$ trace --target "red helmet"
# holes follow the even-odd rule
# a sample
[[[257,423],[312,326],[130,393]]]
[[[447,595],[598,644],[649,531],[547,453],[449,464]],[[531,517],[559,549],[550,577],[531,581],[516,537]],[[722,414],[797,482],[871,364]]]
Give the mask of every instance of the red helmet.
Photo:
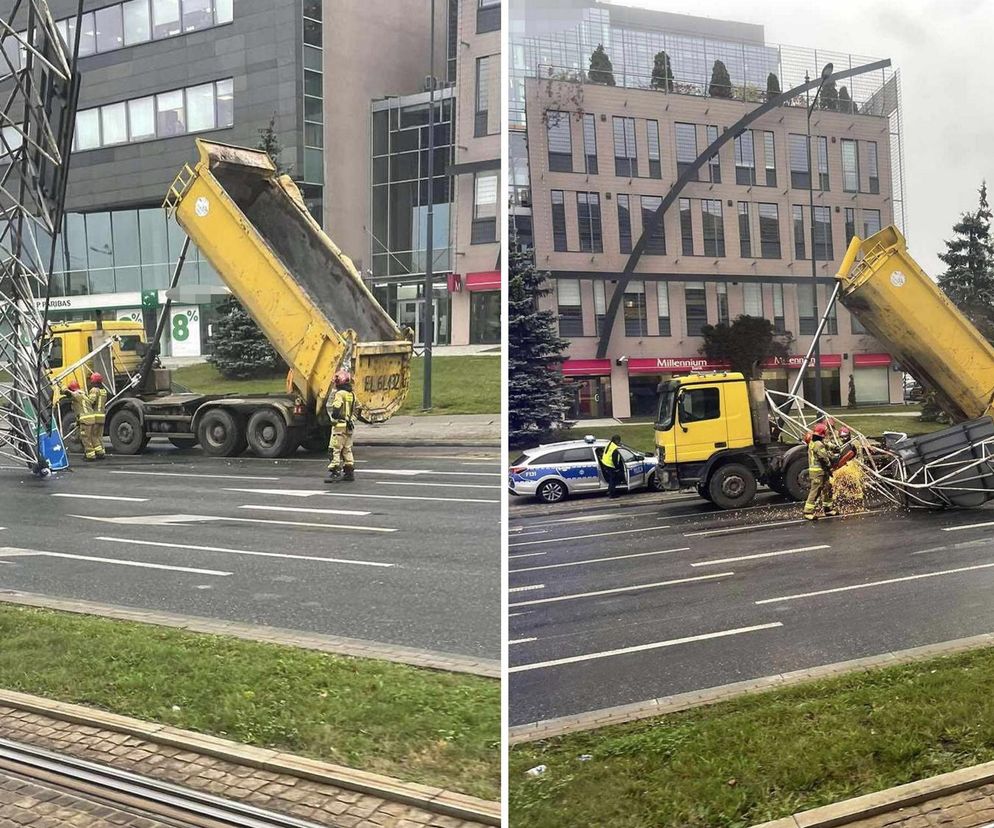
[[[72,392],[79,391],[80,387],[79,383],[75,380],[71,380],[67,385],[67,389]]]
[[[818,422],[820,423],[816,423],[812,429],[812,433],[818,436],[824,437],[827,433],[828,429],[827,425],[823,422]]]
[[[846,427],[842,427],[839,431],[839,436],[844,439],[850,438],[851,434],[850,429]]]
[[[350,383],[352,378],[351,374],[348,370],[342,369],[335,374],[334,380],[335,384],[340,386],[347,383]]]
[[[95,372],[90,375],[89,380],[90,384],[103,384],[103,378],[100,373]]]

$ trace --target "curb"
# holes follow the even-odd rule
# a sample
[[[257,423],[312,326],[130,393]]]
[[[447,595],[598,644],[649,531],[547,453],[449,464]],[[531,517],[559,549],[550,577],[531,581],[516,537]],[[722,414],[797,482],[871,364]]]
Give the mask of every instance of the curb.
[[[508,745],[514,745],[660,716],[730,700],[743,696],[772,690],[792,687],[814,681],[882,667],[898,666],[933,657],[953,655],[962,652],[994,646],[994,632],[970,637],[840,662],[653,699],[515,726],[508,730]]]
[[[11,691],[0,690],[0,705],[6,706],[88,727],[117,732],[159,744],[278,774],[296,777],[386,799],[439,814],[486,825],[500,826],[501,804],[430,786],[400,781],[392,778],[272,750],[251,747],[216,737],[152,723],[77,705]]]
[[[355,442],[355,446],[360,448],[367,447],[388,447],[392,446],[397,447],[417,448],[422,447],[457,447],[461,448],[474,447],[501,448],[501,443],[499,439],[482,439],[460,440],[455,439],[441,440],[429,440],[409,438],[387,438],[382,440],[364,440]]]
[[[880,815],[994,782],[994,761],[906,784],[836,803],[796,813],[791,816],[753,826],[753,828],[831,828]]]
[[[285,629],[125,607],[78,600],[70,600],[14,591],[0,591],[0,604],[11,604],[175,628],[206,634],[226,636],[263,643],[284,645],[349,657],[384,660],[421,668],[499,679],[501,675],[500,661],[423,650],[397,645]]]

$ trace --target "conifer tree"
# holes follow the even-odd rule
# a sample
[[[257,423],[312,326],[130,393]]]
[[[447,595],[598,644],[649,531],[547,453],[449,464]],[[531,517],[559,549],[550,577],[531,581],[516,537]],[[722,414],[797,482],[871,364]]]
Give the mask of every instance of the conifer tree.
[[[768,76],[767,81],[767,99],[771,100],[781,95],[781,90],[778,77],[775,73],[771,72]]]
[[[711,78],[708,93],[710,97],[732,99],[732,86],[731,79],[726,66],[721,60],[716,60],[713,65]]]
[[[820,94],[819,103],[821,109],[834,112],[839,110],[839,94],[834,80],[828,80],[823,86]]]
[[[855,106],[852,100],[847,86],[843,85],[839,88],[838,105],[838,111],[849,114],[855,114]]]
[[[652,88],[668,92],[672,92],[674,88],[674,79],[671,62],[670,58],[666,51],[660,51],[655,55],[651,81]]]
[[[286,371],[286,365],[259,328],[235,297],[231,296],[224,299],[218,308],[219,317],[214,325],[213,354],[207,358],[227,379],[246,379],[268,376]]]
[[[597,83],[612,86],[616,86],[613,71],[613,65],[602,44],[599,44],[591,55],[589,67],[588,78],[592,83]]]
[[[989,340],[994,340],[994,242],[991,238],[991,210],[988,203],[985,180],[979,190],[978,210],[964,213],[953,228],[954,238],[945,241],[947,251],[938,255],[947,266],[947,270],[938,279],[939,285],[946,294]]]

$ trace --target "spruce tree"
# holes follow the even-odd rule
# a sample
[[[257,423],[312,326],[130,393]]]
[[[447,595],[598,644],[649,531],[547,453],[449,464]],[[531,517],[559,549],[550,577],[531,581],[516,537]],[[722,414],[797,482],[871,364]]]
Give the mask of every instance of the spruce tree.
[[[829,111],[838,111],[839,107],[839,94],[834,80],[828,80],[823,86],[820,95],[819,105],[821,109]]]
[[[775,73],[771,72],[768,76],[767,81],[767,100],[773,100],[781,95],[781,90],[778,77]]]
[[[274,112],[267,126],[257,130],[259,137],[257,148],[265,151],[276,166],[278,174],[291,174],[293,165],[284,165],[281,159],[283,148],[276,129],[277,116]]]
[[[939,277],[938,284],[946,294],[989,340],[994,339],[994,242],[991,238],[991,211],[988,201],[985,180],[979,190],[979,202],[977,211],[964,213],[953,228],[954,238],[945,241],[947,250],[938,256],[947,266],[947,271]]]
[[[228,379],[245,379],[269,376],[287,371],[286,365],[259,328],[235,297],[224,298],[218,308],[219,317],[214,326],[214,353],[207,359]]]
[[[666,51],[660,51],[655,55],[651,81],[652,88],[668,92],[672,92],[674,88],[674,80],[670,57]]]
[[[706,325],[701,329],[704,340],[699,352],[712,361],[729,364],[731,371],[740,372],[748,379],[758,378],[761,374],[763,364],[771,360],[786,360],[790,352],[789,348],[794,338],[790,333],[778,334],[772,322],[766,319],[744,315],[739,315],[732,323],[723,322],[716,325]]]
[[[565,419],[569,401],[569,395],[560,367],[569,343],[558,335],[557,316],[552,310],[539,310],[539,299],[552,291],[546,283],[548,274],[536,269],[532,254],[521,249],[513,235],[510,241],[508,303],[508,349],[509,361],[508,406],[509,440],[511,445],[534,444],[552,435],[556,430],[570,425]]]
[[[852,100],[847,86],[843,85],[839,88],[838,105],[838,111],[849,114],[855,114],[855,106]]]
[[[589,67],[588,78],[592,83],[597,83],[612,86],[616,86],[613,71],[613,65],[602,44],[599,44],[591,55]]]
[[[732,99],[732,85],[730,76],[724,63],[720,60],[716,60],[713,65],[711,78],[708,93],[710,97]]]

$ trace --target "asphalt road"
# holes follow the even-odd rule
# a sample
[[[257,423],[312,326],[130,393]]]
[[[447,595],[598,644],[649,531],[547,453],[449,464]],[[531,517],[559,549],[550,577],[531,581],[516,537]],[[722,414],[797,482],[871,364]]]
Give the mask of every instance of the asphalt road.
[[[510,591],[509,648],[511,725],[517,725],[994,631],[994,508],[926,513],[891,510],[808,523],[800,520],[800,506],[766,492],[754,507],[734,513],[722,512],[694,495],[635,495],[612,502],[602,498],[583,498],[554,507],[511,505],[509,525]]]
[[[315,455],[272,461],[247,456],[230,460],[205,457],[198,449],[179,451],[154,445],[146,455],[114,458],[93,464],[77,463],[73,470],[43,481],[10,467],[0,467],[0,588],[392,643],[429,650],[494,659],[500,656],[500,466],[493,450],[462,448],[409,449],[380,447],[357,449],[357,482],[324,485],[325,458]]]

